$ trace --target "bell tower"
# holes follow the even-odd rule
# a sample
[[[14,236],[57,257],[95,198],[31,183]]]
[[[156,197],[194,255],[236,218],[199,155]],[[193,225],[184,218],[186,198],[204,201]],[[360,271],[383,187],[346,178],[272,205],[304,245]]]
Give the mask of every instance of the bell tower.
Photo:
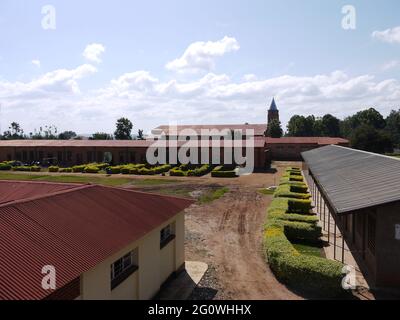
[[[269,125],[272,120],[274,120],[274,119],[279,121],[279,110],[277,108],[275,101],[275,99],[273,98],[269,109],[268,111],[267,122],[267,126]]]

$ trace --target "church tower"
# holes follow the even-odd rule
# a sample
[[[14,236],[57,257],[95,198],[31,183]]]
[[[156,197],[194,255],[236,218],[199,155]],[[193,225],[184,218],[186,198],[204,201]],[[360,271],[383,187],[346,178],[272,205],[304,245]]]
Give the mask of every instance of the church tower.
[[[279,110],[277,108],[275,101],[275,99],[273,98],[269,109],[268,112],[267,122],[267,126],[269,125],[271,121],[275,119],[279,121]]]

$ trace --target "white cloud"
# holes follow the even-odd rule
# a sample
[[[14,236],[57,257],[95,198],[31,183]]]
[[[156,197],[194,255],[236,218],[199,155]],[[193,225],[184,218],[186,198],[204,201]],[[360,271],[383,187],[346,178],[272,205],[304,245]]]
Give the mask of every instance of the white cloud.
[[[386,71],[397,68],[398,67],[400,67],[400,60],[393,60],[388,62],[384,64],[383,63],[382,70],[385,71]]]
[[[276,97],[283,124],[294,114],[309,114],[322,115],[328,112],[340,117],[345,116],[372,105],[385,115],[392,109],[400,106],[400,81],[393,79],[379,80],[368,74],[352,76],[342,71],[309,76],[296,76],[286,75],[272,78],[248,77],[235,81],[225,74],[208,73],[193,80],[179,80],[173,77],[164,81],[145,70],[126,73],[112,80],[102,88],[86,91],[79,89],[79,80],[96,72],[96,68],[91,65],[83,65],[73,69],[61,69],[50,72],[28,82],[14,82],[0,81],[0,97],[3,106],[2,115],[2,126],[6,125],[12,121],[19,121],[26,132],[45,124],[56,124],[61,131],[69,129],[84,133],[99,131],[113,132],[115,119],[123,115],[133,120],[136,129],[141,127],[147,131],[158,125],[176,120],[180,123],[242,123],[246,122],[261,123],[266,122],[266,109],[272,96]]]
[[[381,41],[389,43],[400,43],[400,26],[398,26],[396,27],[387,29],[383,31],[375,31],[372,33],[372,37]]]
[[[30,62],[35,66],[39,68],[41,67],[41,63],[40,60],[35,59]]]
[[[184,71],[211,70],[214,66],[215,62],[215,58],[220,57],[229,52],[236,51],[240,48],[238,41],[232,37],[225,36],[223,39],[214,42],[212,41],[205,42],[201,41],[190,44],[181,57],[167,63],[166,68],[173,71]]]
[[[102,62],[101,57],[101,56],[105,51],[105,47],[101,44],[97,43],[94,43],[87,45],[83,53],[84,58],[92,62],[100,63]]]
[[[97,70],[93,65],[85,64],[73,69],[59,69],[46,73],[35,79],[29,82],[16,82],[0,81],[0,98],[7,99],[19,99],[24,98],[28,99],[49,98],[52,93],[57,95],[70,93],[72,94],[77,94],[81,92],[78,84],[78,80],[96,72]]]

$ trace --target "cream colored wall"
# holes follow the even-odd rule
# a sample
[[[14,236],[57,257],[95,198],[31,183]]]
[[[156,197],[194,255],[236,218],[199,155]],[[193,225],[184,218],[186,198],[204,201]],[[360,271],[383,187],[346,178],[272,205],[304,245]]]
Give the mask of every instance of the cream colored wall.
[[[81,296],[83,300],[102,300],[125,299],[151,299],[159,290],[162,283],[169,277],[171,273],[179,268],[184,262],[184,213],[182,212],[159,227],[153,230],[144,237],[139,240],[134,242],[102,262],[92,269],[81,275]],[[138,247],[138,255],[139,269],[115,288],[111,291],[110,282],[110,266],[115,261]],[[172,223],[174,224],[175,240],[171,241],[167,246],[160,250],[160,230],[164,227]]]

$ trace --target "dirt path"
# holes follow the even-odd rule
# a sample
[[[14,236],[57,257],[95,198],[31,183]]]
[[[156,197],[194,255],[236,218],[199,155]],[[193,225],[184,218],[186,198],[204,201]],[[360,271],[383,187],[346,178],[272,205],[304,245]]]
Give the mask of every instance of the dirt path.
[[[204,261],[212,266],[215,273],[215,277],[218,282],[219,290],[215,298],[248,299],[300,299],[300,297],[290,291],[277,281],[265,262],[262,253],[262,232],[266,208],[271,200],[271,196],[264,196],[257,193],[256,189],[242,186],[231,186],[231,191],[222,198],[213,202],[209,205],[195,206],[189,210],[186,216],[186,260]]]

